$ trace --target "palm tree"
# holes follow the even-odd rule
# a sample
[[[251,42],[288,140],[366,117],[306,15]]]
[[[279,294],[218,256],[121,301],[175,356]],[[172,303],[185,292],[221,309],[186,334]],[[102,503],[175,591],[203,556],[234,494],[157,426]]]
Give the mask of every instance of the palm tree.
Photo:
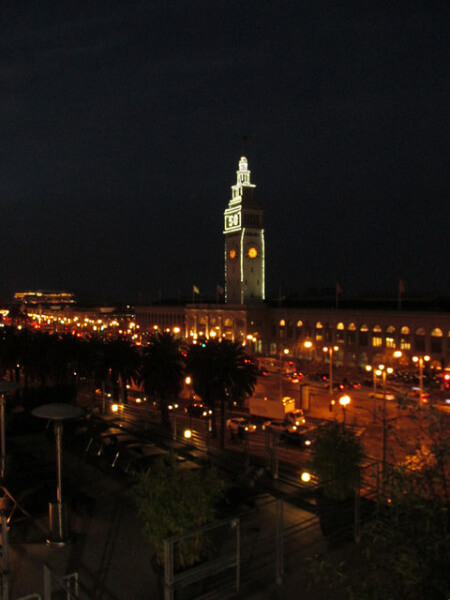
[[[144,349],[141,370],[140,369],[139,381],[142,383],[147,394],[156,396],[159,400],[161,416],[161,424],[165,427],[170,427],[168,403],[171,400],[177,399],[182,388],[184,375],[184,363],[180,345],[180,341],[171,334],[167,332],[157,333],[151,338],[148,346]]]
[[[215,415],[215,411],[218,402],[220,407],[221,421],[221,446],[224,447],[225,437],[225,428],[226,412],[233,401],[242,402],[246,396],[253,393],[257,378],[257,370],[255,365],[245,352],[241,344],[227,340],[220,341],[213,339],[203,345],[193,345],[188,352],[187,361],[187,371],[191,374],[195,391],[202,397],[204,401],[213,411],[213,435],[217,434]]]
[[[122,339],[118,339],[106,343],[101,347],[103,368],[108,370],[110,377],[114,396],[117,400],[121,392],[123,402],[127,401],[126,385],[133,379],[137,378],[140,366],[140,357],[137,348],[128,341]]]

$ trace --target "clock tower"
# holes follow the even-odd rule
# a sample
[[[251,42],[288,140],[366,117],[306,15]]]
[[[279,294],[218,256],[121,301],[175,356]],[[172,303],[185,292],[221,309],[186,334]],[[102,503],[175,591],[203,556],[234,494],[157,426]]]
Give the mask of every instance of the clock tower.
[[[244,157],[240,157],[236,183],[231,186],[232,196],[224,213],[225,259],[225,281],[226,285],[225,296],[227,303],[244,304],[265,300],[265,259],[264,230],[262,226],[262,220],[263,212],[255,197],[255,185],[250,182],[250,172],[248,168],[248,160]]]

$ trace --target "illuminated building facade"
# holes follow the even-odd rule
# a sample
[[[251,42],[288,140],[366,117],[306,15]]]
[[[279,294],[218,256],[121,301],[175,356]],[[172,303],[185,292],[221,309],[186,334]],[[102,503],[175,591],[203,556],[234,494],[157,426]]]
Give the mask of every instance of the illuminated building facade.
[[[248,306],[224,304],[190,304],[179,307],[175,317],[174,307],[165,306],[151,307],[136,307],[136,322],[141,325],[142,333],[154,329],[175,331],[175,326],[180,330],[178,334],[189,342],[207,338],[226,339],[242,343],[252,352],[266,356],[278,356],[281,349],[287,349],[289,358],[320,362],[324,360],[323,347],[333,344],[340,347],[334,356],[335,364],[362,368],[370,364],[393,360],[395,352],[400,350],[403,355],[397,364],[410,365],[413,355],[430,355],[430,366],[450,367],[450,314],[443,312],[353,309],[299,308],[266,305],[262,303]],[[312,343],[305,346],[306,341]],[[184,328],[179,326],[184,322]]]
[[[74,293],[62,291],[43,291],[39,290],[37,291],[16,292],[14,295],[14,300],[25,305],[70,305],[75,303]]]
[[[265,251],[263,221],[263,212],[256,199],[255,190],[256,186],[251,183],[248,162],[245,157],[240,157],[236,183],[231,186],[232,196],[224,213],[225,259],[225,298],[227,304],[247,304],[265,300]]]

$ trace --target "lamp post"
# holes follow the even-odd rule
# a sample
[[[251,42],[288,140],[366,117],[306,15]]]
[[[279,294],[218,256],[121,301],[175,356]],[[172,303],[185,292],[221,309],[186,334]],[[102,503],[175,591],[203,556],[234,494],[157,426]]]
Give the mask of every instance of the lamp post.
[[[382,455],[383,477],[383,491],[384,493],[386,478],[387,451],[387,410],[386,391],[386,387],[387,375],[393,373],[393,367],[388,367],[386,368],[384,364],[379,364],[379,370],[382,377],[383,389],[383,436]]]
[[[337,352],[340,348],[337,346],[330,347],[332,346],[328,347],[324,347],[323,350],[324,353],[328,353],[329,357],[329,389],[330,403],[332,398],[333,392],[333,352]]]
[[[311,359],[311,355],[313,344],[311,340],[306,340],[303,344],[304,348],[306,348],[309,352],[308,351],[310,361]]]
[[[376,391],[376,386],[377,382],[376,378],[377,374],[377,370],[375,369],[370,365],[366,365],[365,369],[368,373],[372,372],[373,376],[373,393],[377,392]]]
[[[62,484],[62,444],[63,422],[65,420],[81,416],[84,412],[79,408],[68,404],[60,403],[43,405],[33,410],[32,414],[37,417],[52,421],[54,421],[55,427],[56,444],[57,478],[56,502],[49,504],[49,524],[50,534],[47,543],[62,546],[66,544],[70,541],[68,534],[67,517],[67,506],[63,503]]]
[[[419,407],[422,408],[424,400],[423,393],[423,372],[424,362],[430,361],[430,356],[427,355],[423,356],[413,356],[411,360],[415,363],[418,363],[419,367],[419,395],[420,393]]]
[[[188,387],[189,391],[189,429],[192,429],[192,378],[188,375],[185,379],[185,383]]]
[[[279,375],[279,386],[280,400],[283,396],[282,373],[282,357],[283,353],[285,355],[289,354],[289,349],[285,348],[284,349],[280,348],[279,357],[280,368]]]
[[[339,403],[342,407],[343,413],[343,422],[345,425],[346,421],[346,409],[349,404],[350,404],[351,400],[351,399],[349,395],[344,395],[339,398]]]

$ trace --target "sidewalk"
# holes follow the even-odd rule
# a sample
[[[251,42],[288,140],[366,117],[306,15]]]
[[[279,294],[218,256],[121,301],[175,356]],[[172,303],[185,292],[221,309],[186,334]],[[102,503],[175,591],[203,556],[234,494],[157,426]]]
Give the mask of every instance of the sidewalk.
[[[156,577],[149,564],[154,551],[141,534],[142,527],[123,482],[72,454],[65,452],[63,477],[69,481],[76,481],[77,488],[70,520],[73,542],[61,548],[46,545],[48,514],[42,514],[31,523],[19,523],[17,533],[11,528],[10,564],[11,576],[11,600],[33,593],[43,593],[43,564],[47,564],[55,574],[60,576],[77,571],[79,575],[80,599],[137,600],[151,598],[157,588]],[[55,447],[42,434],[18,441],[18,444],[41,455],[51,455]]]
[[[10,542],[11,600],[35,593],[43,594],[43,565],[47,564],[55,575],[62,576],[75,572],[79,575],[79,600],[158,600],[158,582],[151,566],[153,550],[142,534],[142,525],[127,493],[129,484],[115,472],[105,472],[97,466],[86,461],[82,453],[72,453],[67,446],[64,450],[63,476],[66,483],[67,496],[72,498],[72,510],[70,519],[73,543],[60,548],[49,546],[45,542],[48,532],[48,511],[43,503],[38,517],[11,527]],[[241,573],[245,581],[239,599],[248,600],[295,599],[299,597],[299,589],[305,589],[306,585],[304,569],[288,571],[281,587],[274,583],[275,566],[271,564],[268,575],[266,566],[260,577],[252,575],[250,586],[246,572]],[[42,462],[48,461],[48,467],[53,467],[55,450],[54,442],[41,433],[16,439],[18,448],[40,458]],[[268,526],[273,526],[273,506],[258,509],[254,528],[245,540],[256,548],[266,539]],[[285,504],[285,527],[293,527],[303,520],[314,516],[299,507]],[[321,551],[325,548],[317,522],[309,536]],[[61,592],[57,595],[55,586],[54,600],[65,597]],[[262,581],[271,581],[265,588]]]

